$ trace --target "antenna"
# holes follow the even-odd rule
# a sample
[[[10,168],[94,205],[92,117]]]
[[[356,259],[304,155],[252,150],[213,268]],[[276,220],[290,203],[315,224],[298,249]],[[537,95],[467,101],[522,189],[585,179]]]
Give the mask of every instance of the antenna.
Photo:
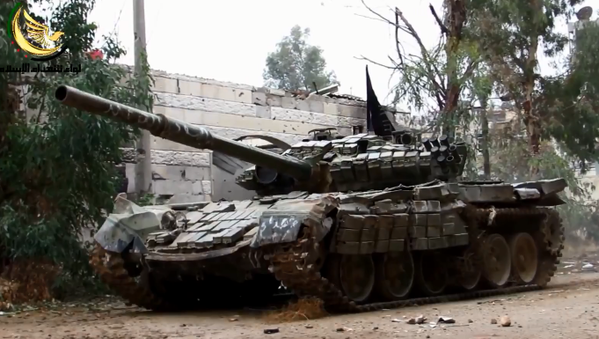
[[[592,15],[593,14],[593,10],[592,7],[588,6],[586,6],[582,8],[576,13],[577,18],[581,21],[588,21]]]

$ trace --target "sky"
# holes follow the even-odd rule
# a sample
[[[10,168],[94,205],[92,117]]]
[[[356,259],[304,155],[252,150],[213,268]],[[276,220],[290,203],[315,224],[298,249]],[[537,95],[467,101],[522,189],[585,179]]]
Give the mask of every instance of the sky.
[[[362,56],[386,64],[390,64],[388,56],[397,57],[394,44],[394,28],[388,24],[375,19],[359,0],[254,0],[250,1],[232,0],[207,1],[191,0],[146,0],[145,8],[147,53],[151,68],[176,73],[257,86],[265,84],[262,77],[267,55],[295,24],[310,28],[311,34],[308,43],[322,47],[329,70],[334,70],[341,85],[339,92],[364,97],[366,92],[365,71],[366,61],[358,59]],[[98,44],[102,35],[116,34],[128,53],[119,63],[133,64],[133,0],[98,0],[89,18],[99,26],[97,36]],[[364,0],[368,6],[389,18],[393,18],[392,8],[398,6],[418,32],[426,45],[432,48],[438,40],[440,32],[428,7],[430,2],[441,13],[441,0],[421,1]],[[371,64],[369,70],[376,93],[382,103],[389,103],[392,98],[390,93],[393,83],[390,70]],[[416,46],[412,38],[404,34],[399,37],[408,52],[415,52]],[[550,61],[542,57],[540,63],[543,74],[551,70]],[[588,0],[580,7],[589,5],[599,10],[599,0]],[[566,22],[561,22],[560,29],[565,33],[567,28]]]

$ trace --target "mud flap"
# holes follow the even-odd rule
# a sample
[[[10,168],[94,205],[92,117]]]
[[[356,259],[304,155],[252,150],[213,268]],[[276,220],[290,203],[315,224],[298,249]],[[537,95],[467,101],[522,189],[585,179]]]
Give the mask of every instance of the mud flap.
[[[255,248],[269,244],[282,243],[286,243],[296,241],[302,222],[307,216],[306,214],[292,214],[287,211],[270,211],[263,213],[259,220],[259,227],[258,231],[253,238],[250,247]]]
[[[168,222],[168,219],[163,218],[164,214],[171,210],[167,207],[161,206],[151,206],[141,207],[119,195],[115,200],[114,209],[113,213],[109,215],[100,229],[93,237],[103,249],[111,252],[120,253],[125,250],[132,244],[132,253],[147,253],[148,251],[144,243],[144,239],[152,232],[160,231],[165,225],[161,225],[162,221]]]
[[[121,253],[133,242],[132,251],[136,253],[147,253],[147,249],[141,237],[137,235],[134,231],[124,225],[121,221],[124,217],[129,217],[129,215],[115,214],[110,214],[102,226],[94,236],[94,238],[99,245],[105,250],[110,252]]]
[[[272,207],[262,213],[258,219],[258,225],[259,229],[252,239],[250,247],[255,248],[271,244],[294,242],[297,238],[302,225],[310,226],[317,242],[323,239],[330,230],[332,224],[330,219],[326,215],[338,206],[338,201],[330,196],[321,196],[313,199],[308,198],[303,200],[292,199],[279,201]]]

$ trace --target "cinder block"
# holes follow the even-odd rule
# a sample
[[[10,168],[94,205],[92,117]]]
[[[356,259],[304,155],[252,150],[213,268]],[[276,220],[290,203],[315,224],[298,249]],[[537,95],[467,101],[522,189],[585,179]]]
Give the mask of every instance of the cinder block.
[[[154,164],[152,167],[153,172],[153,176],[155,180],[188,180],[192,181],[203,180],[210,180],[210,167],[196,167],[177,165],[158,165]]]
[[[152,70],[151,72],[154,77],[163,77],[172,78],[185,81],[198,82],[198,83],[214,85],[223,87],[227,87],[236,89],[249,90],[249,91],[253,90],[253,86],[249,85],[216,80],[212,79],[205,78],[174,73],[168,73],[164,71],[156,70]],[[133,67],[128,66],[132,71]]]
[[[319,127],[315,127],[313,128],[326,127],[335,127],[339,126],[339,121],[336,116],[306,111],[287,109],[275,107],[271,107],[271,117],[277,120],[290,121],[319,125]]]
[[[320,124],[314,124],[309,120],[314,120],[310,112],[292,111],[295,112],[301,112],[299,116],[289,115],[284,116],[280,115],[276,116],[271,113],[274,108],[266,106],[258,106],[252,105],[254,112],[254,116],[242,116],[231,114],[226,114],[211,112],[186,111],[187,122],[205,127],[211,129],[215,127],[230,129],[238,129],[242,127],[246,130],[245,134],[279,133],[300,135],[305,136],[311,129],[325,127]],[[320,116],[328,117],[331,123],[336,123],[336,118],[332,116],[328,116],[321,114]],[[180,148],[177,150],[185,150]]]
[[[332,103],[324,102],[323,105],[323,110],[325,114],[333,115],[337,115],[339,114],[339,110],[336,104]]]
[[[201,194],[203,195],[208,194],[212,194],[212,180],[202,180],[200,181],[196,181],[192,183],[192,194]]]
[[[303,111],[311,112],[309,102],[305,100],[301,100],[299,98],[296,102],[295,107],[292,107],[298,110]]]
[[[350,127],[352,126],[361,125],[366,126],[366,118],[359,118],[349,117],[338,115],[337,117],[338,125],[341,126],[346,126]],[[366,114],[366,112],[363,113]]]
[[[193,184],[191,181],[179,180],[154,180],[152,185],[154,194],[159,195],[189,194],[193,194]]]
[[[256,106],[256,116],[260,118],[269,119],[273,118],[272,117],[271,107],[269,106]]]
[[[175,79],[160,77],[154,77],[155,83],[153,87],[153,91],[158,92],[175,93],[175,94],[179,93],[178,86],[178,81],[179,80]]]
[[[283,97],[287,94],[286,93],[284,90],[276,89],[269,89],[270,94],[277,96]]]
[[[153,177],[154,180],[186,180],[184,173],[186,167],[182,166],[158,165],[152,165]]]
[[[184,172],[185,179],[190,180],[211,180],[211,168],[207,166],[208,167],[194,167],[186,166],[185,168],[184,166],[185,174]]]
[[[269,89],[265,87],[253,87],[252,90],[252,92],[259,93],[269,93]]]
[[[162,93],[157,94],[157,103],[161,106],[189,110],[198,110],[206,112],[214,112],[250,116],[255,116],[255,104],[247,103],[200,97],[183,95],[177,95]],[[187,120],[191,118],[188,116],[197,112],[188,112]]]
[[[339,114],[340,115],[353,118],[360,118],[364,119],[366,118],[367,110],[365,106],[357,106],[343,105],[339,104],[338,106]]]
[[[307,99],[306,101],[309,105],[309,111],[317,113],[324,113],[324,102],[320,100]]]
[[[266,97],[266,103],[268,106],[275,107],[282,107],[282,97],[280,96],[276,96],[271,94],[267,94]]]
[[[199,82],[180,80],[179,81],[179,93],[183,95],[200,96],[202,95],[202,84]]]
[[[234,88],[225,87],[204,83],[201,86],[201,96],[209,98],[245,103],[252,103],[252,95],[251,91]]]
[[[180,194],[176,194],[171,197],[168,202],[172,204],[177,203],[190,203],[206,201],[211,201],[211,196],[209,195],[202,195]]]
[[[267,105],[266,97],[266,93],[262,92],[252,92],[252,103],[256,105],[263,106]]]
[[[210,161],[211,154],[207,152],[187,152],[165,151],[152,150],[152,164],[175,165],[191,167],[206,167],[211,165],[211,159]]]
[[[295,98],[291,97],[282,97],[281,100],[281,107],[287,109],[296,109],[297,107],[297,103]]]
[[[128,179],[128,184],[127,193],[135,192],[135,164],[133,163],[127,163],[126,165],[125,163],[126,176]]]

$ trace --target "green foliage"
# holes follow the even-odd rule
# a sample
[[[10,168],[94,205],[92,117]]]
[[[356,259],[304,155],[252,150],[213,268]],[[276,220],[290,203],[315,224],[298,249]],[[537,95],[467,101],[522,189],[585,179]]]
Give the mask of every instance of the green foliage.
[[[575,6],[582,1],[542,0],[535,8],[532,3],[513,0],[499,1],[478,0],[473,3],[473,15],[469,25],[478,29],[472,31],[481,45],[480,51],[489,69],[488,75],[510,99],[517,114],[524,124],[515,124],[526,128],[514,130],[514,134],[526,134],[529,139],[528,145],[522,138],[506,138],[493,144],[494,159],[492,168],[494,176],[508,181],[541,178],[563,177],[567,180],[570,194],[563,196],[568,203],[560,208],[566,226],[572,235],[582,229],[592,230],[586,234],[598,238],[597,224],[592,225],[590,216],[594,207],[589,203],[591,187],[580,180],[580,175],[586,171],[588,162],[598,161],[596,145],[599,135],[599,119],[596,113],[599,102],[597,94],[599,61],[599,28],[592,24],[577,32],[576,46],[564,73],[547,76],[538,73],[538,53],[544,52],[548,57],[554,57],[563,52],[568,40],[563,31],[555,26],[558,19],[569,19]],[[535,144],[541,146],[538,153],[532,148]],[[532,169],[538,170],[537,175],[531,177]]]
[[[539,177],[565,177],[568,181],[571,194],[567,197],[569,205],[564,212],[566,221],[572,228],[583,227],[577,220],[589,219],[589,211],[586,201],[590,200],[589,189],[576,178],[580,175],[574,168],[574,164],[584,174],[588,164],[599,159],[596,149],[596,144],[599,137],[599,119],[596,113],[599,104],[597,92],[598,87],[599,45],[599,28],[592,24],[577,32],[574,52],[568,61],[566,72],[548,77],[537,73],[537,54],[541,51],[552,57],[563,51],[568,39],[556,25],[557,19],[569,19],[575,6],[582,1],[544,0],[536,8],[529,3],[509,0],[501,2],[481,0],[474,2],[472,26],[478,28],[476,32],[484,58],[489,68],[488,74],[513,101],[516,111],[525,124],[530,143],[537,142],[532,139],[535,134],[539,137],[541,144],[552,141],[557,145],[533,155],[523,142],[510,143],[511,150],[503,149],[509,154],[493,165],[494,173],[500,177],[507,175],[530,179],[529,169],[539,169]],[[527,108],[526,102],[532,104]]]
[[[574,157],[584,172],[588,163],[599,160],[599,155],[596,149],[596,144],[599,137],[599,86],[599,26],[592,23],[577,32],[574,51],[570,57],[568,71],[563,74],[542,80],[536,103],[541,116],[547,127],[544,131],[544,136],[553,138],[562,144],[563,151]]]
[[[538,43],[538,39],[542,39],[543,49],[547,55],[553,56],[562,51],[568,41],[567,37],[559,30],[554,29],[557,20],[571,17],[573,7],[582,2],[582,0],[543,0],[535,3],[515,0],[496,1],[482,0],[474,0],[471,6],[472,12],[471,21],[472,33],[478,37],[488,57],[501,58],[503,62],[510,63],[523,70],[531,71],[537,64],[521,64],[522,59],[528,57],[530,52],[536,53],[536,50],[520,49],[524,47],[530,47]]]
[[[39,73],[32,78],[16,73],[0,73],[0,174],[0,258],[6,260],[46,258],[63,268],[59,282],[90,281],[87,253],[79,240],[82,228],[96,225],[103,220],[103,211],[111,210],[118,182],[115,164],[121,162],[120,146],[135,139],[138,132],[120,124],[61,105],[53,97],[55,88],[61,83],[120,102],[136,106],[151,107],[153,98],[150,92],[151,79],[146,65],[143,75],[119,84],[126,77],[128,70],[112,63],[125,53],[114,38],[104,36],[104,60],[92,60],[83,53],[92,49],[96,27],[87,18],[95,2],[87,0],[70,0],[62,2],[51,14],[50,29],[63,31],[68,39],[68,51],[58,58],[44,64],[81,65],[82,73]],[[29,108],[36,113],[29,122],[11,103],[17,94],[15,86],[28,84]],[[12,47],[0,48],[0,57],[5,64],[18,65],[30,61]],[[0,27],[6,27],[9,14],[14,2],[0,3]],[[7,36],[2,32],[0,42],[2,46],[11,46]],[[47,4],[52,1],[36,1]]]
[[[276,51],[268,54],[266,61],[266,66],[263,77],[267,85],[280,89],[289,90],[304,90],[313,91],[315,83],[318,90],[327,86],[337,82],[333,71],[326,72],[326,62],[323,56],[323,50],[316,46],[309,45],[306,40],[309,36],[310,32],[308,28],[304,29],[296,25],[291,30],[290,35],[285,37],[277,45]]]
[[[529,167],[534,166],[540,168],[540,178],[564,178],[568,185],[568,193],[560,196],[567,204],[558,207],[565,227],[570,236],[581,236],[577,233],[585,229],[585,236],[597,241],[599,240],[599,231],[591,216],[596,209],[595,203],[591,202],[591,194],[595,187],[591,184],[582,181],[578,172],[573,169],[571,165],[573,158],[566,155],[560,155],[553,145],[546,143],[542,146],[539,155],[530,158],[528,147],[525,140],[497,134],[493,144],[492,174],[494,178],[508,182],[519,182],[530,180]]]
[[[437,85],[443,74],[438,74],[435,70],[442,70],[446,61],[443,46],[437,46],[423,52],[424,57],[405,58],[401,66],[399,63],[394,70],[399,75],[399,80],[393,88],[395,95],[393,102],[395,104],[401,103],[408,105],[409,109],[420,111],[424,110],[437,112],[444,107],[444,103],[440,98],[440,91]]]
[[[145,193],[147,194],[143,194],[136,202],[137,205],[142,206],[146,206],[153,205],[154,203],[155,195],[150,193]]]
[[[561,100],[566,99],[564,105],[569,106],[568,99],[562,94],[565,77],[561,76],[552,78],[545,77],[538,73],[538,53],[544,52],[547,56],[554,57],[563,51],[568,41],[567,36],[556,28],[557,21],[570,18],[574,7],[583,0],[545,0],[534,3],[514,0],[498,1],[478,0],[473,2],[471,24],[473,28],[472,32],[479,42],[481,54],[490,68],[490,74],[504,92],[509,94],[526,127],[531,154],[537,155],[542,140],[549,140],[550,136],[562,142],[564,135],[575,131],[563,131],[578,124],[561,119],[564,112]],[[570,140],[566,140],[573,151],[584,158],[589,157]],[[531,173],[539,170],[533,167]]]

